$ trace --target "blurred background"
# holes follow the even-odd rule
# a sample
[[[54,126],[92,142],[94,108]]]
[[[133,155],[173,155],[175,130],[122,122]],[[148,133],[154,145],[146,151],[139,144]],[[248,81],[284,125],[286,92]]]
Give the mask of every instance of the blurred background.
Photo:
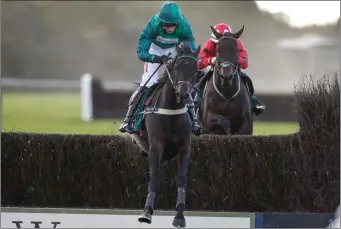
[[[81,121],[80,79],[85,73],[89,73],[101,81],[102,86],[109,90],[124,89],[130,93],[135,85],[130,82],[140,82],[144,64],[137,59],[136,49],[138,37],[152,15],[158,13],[163,1],[21,1],[1,2],[1,79],[3,131],[20,131],[33,132],[107,134],[117,133],[117,129],[123,117],[115,117],[107,119],[95,119],[91,122]],[[283,98],[278,100],[280,95],[292,96],[294,87],[303,75],[312,75],[316,77],[326,74],[333,74],[340,70],[340,47],[339,43],[340,27],[340,2],[336,1],[295,2],[221,1],[179,1],[178,3],[191,25],[198,45],[203,44],[210,36],[210,25],[222,22],[228,23],[235,32],[244,25],[245,29],[242,38],[249,54],[249,67],[247,71],[253,81],[256,92],[260,97],[268,95],[277,96],[276,102],[267,101],[269,109],[264,112],[274,113],[270,109],[276,110],[275,104],[280,105],[282,100],[292,100]],[[260,117],[255,126],[255,134],[278,134],[295,132],[298,128],[294,120],[273,117],[268,120]],[[124,109],[126,101],[114,105]]]

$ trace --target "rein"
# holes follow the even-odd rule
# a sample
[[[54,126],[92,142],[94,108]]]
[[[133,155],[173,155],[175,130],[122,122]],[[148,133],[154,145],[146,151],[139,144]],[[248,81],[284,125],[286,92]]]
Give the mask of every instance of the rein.
[[[180,83],[185,83],[190,84],[188,85],[192,88],[194,88],[192,84],[190,82],[186,81],[179,81],[175,83],[173,79],[172,80],[172,75],[169,71],[167,66],[165,63],[165,67],[168,77],[172,84],[173,88],[174,88]],[[192,57],[194,56],[188,56],[184,55],[182,56],[176,57],[175,62],[179,59],[182,58],[187,58],[192,59],[196,61],[197,61],[197,58]],[[174,64],[175,66],[175,63]]]
[[[173,87],[173,89],[175,89],[177,85],[181,83],[185,83],[188,84],[190,88],[196,91],[199,91],[199,89],[198,89],[189,82],[187,81],[179,81],[175,83],[173,79],[172,80],[172,75],[169,71],[167,65],[165,65],[166,70],[168,77],[168,78],[170,81]],[[197,61],[197,58],[196,58],[192,56],[182,55],[183,56],[176,57],[173,65],[175,65],[176,61],[181,58],[187,58],[192,59],[196,61]],[[193,102],[195,101],[190,101]]]

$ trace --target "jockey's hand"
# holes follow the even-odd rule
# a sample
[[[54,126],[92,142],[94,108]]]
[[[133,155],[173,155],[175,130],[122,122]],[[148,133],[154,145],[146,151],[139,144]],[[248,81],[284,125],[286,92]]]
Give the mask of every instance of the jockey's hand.
[[[216,57],[212,57],[210,60],[210,62],[213,66],[214,65],[216,61]]]
[[[161,63],[159,64],[167,63],[170,59],[171,61],[171,58],[165,55],[161,55],[163,56],[155,56],[155,62],[157,63]]]

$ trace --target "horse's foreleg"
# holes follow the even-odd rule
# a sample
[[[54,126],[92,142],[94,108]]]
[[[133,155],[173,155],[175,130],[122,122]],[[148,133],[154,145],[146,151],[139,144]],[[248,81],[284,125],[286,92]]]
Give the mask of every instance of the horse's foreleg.
[[[174,216],[173,225],[175,227],[186,227],[186,223],[183,212],[185,211],[186,190],[187,182],[187,173],[189,164],[190,156],[190,140],[189,138],[187,145],[179,152],[178,157],[178,161],[177,182],[177,196],[176,209],[177,213],[175,217]]]
[[[138,218],[138,221],[142,223],[146,223],[150,224],[152,221],[153,210],[157,187],[158,187],[160,179],[159,178],[161,169],[160,166],[161,166],[160,161],[162,157],[162,149],[159,148],[161,147],[156,147],[152,145],[151,145],[149,149],[149,157],[148,155],[149,160],[150,178],[148,186],[148,194],[146,199],[144,211],[142,215]]]
[[[253,133],[253,123],[252,118],[248,118],[250,119],[245,119],[243,123],[242,123],[238,132],[236,133],[239,135],[252,135]]]
[[[224,130],[225,134],[227,135],[231,135],[231,123],[230,119],[224,117],[220,120],[220,124]]]
[[[211,114],[209,117],[208,122],[208,126],[211,131],[215,134],[220,134],[231,135],[231,123],[230,119],[224,116],[216,114]]]

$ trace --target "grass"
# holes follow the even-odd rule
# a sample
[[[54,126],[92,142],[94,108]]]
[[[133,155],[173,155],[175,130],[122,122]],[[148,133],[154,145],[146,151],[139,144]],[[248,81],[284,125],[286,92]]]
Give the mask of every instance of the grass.
[[[60,133],[69,134],[73,133],[88,134],[119,134],[118,128],[122,120],[96,120],[87,124],[81,120],[81,113],[80,94],[71,92],[67,93],[49,92],[40,93],[32,92],[2,92],[2,131],[31,132]],[[298,124],[289,122],[255,122],[254,127],[254,135],[289,134],[298,131]]]

